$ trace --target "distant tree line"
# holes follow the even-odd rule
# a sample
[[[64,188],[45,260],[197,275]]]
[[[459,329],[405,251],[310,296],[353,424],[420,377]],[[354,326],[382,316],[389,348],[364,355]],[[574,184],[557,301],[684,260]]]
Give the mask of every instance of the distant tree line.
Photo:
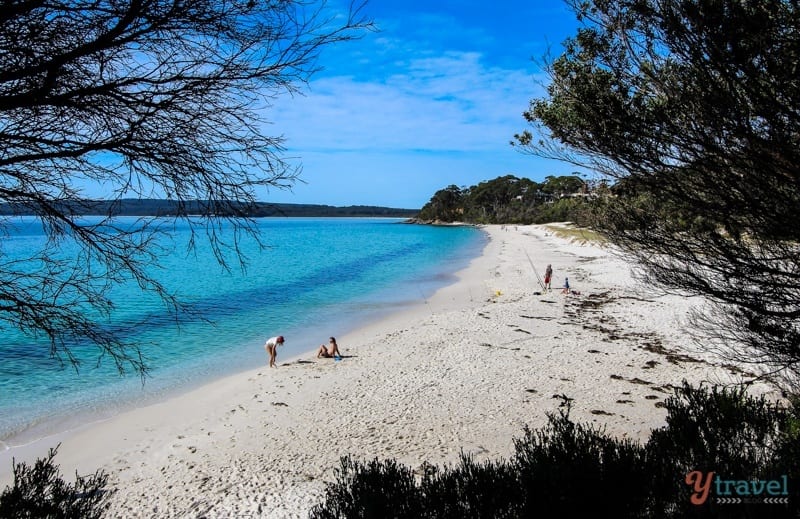
[[[598,192],[598,188],[593,188],[577,175],[559,176],[547,176],[543,182],[539,183],[529,179],[507,175],[466,188],[451,185],[436,192],[428,203],[420,211],[416,219],[423,221],[483,223],[489,224],[506,223],[526,224],[556,221],[582,221],[587,207],[585,201]]]
[[[336,206],[309,204],[232,203],[223,209],[217,202],[204,200],[193,200],[183,201],[156,199],[122,199],[120,200],[79,200],[53,203],[65,214],[80,215],[123,216],[151,216],[166,217],[195,215],[229,217],[371,217],[391,217],[408,218],[417,214],[417,209],[407,209],[359,205],[340,207]],[[0,204],[0,215],[37,215],[36,211],[25,204]]]

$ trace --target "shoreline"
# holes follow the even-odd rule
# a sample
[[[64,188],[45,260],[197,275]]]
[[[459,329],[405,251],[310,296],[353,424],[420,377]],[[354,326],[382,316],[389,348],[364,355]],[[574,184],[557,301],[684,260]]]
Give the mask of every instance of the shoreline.
[[[345,359],[339,362],[306,353],[283,359],[280,351],[277,370],[262,367],[227,377],[165,401],[135,409],[68,434],[55,460],[65,478],[102,469],[111,475],[109,487],[118,489],[109,509],[112,516],[157,517],[256,515],[271,517],[302,517],[322,498],[325,481],[331,481],[340,456],[350,454],[361,460],[393,458],[417,470],[424,461],[438,465],[456,463],[462,449],[480,460],[507,457],[525,425],[535,428],[545,424],[547,412],[557,412],[560,394],[573,398],[571,419],[606,427],[608,433],[641,441],[664,422],[663,401],[682,380],[731,382],[736,378],[719,358],[685,348],[686,336],[680,324],[694,301],[655,293],[631,279],[628,266],[604,248],[575,244],[548,233],[543,226],[485,226],[489,239],[481,254],[456,274],[457,280],[413,307],[378,319],[337,338]],[[541,293],[533,268],[541,274],[548,263],[555,269],[553,287],[561,287],[565,276],[579,294]],[[15,452],[17,461],[29,461],[45,455],[50,444]],[[0,455],[0,485],[9,484],[10,456]],[[771,388],[755,386],[754,391],[768,393]]]
[[[214,391],[215,384],[222,384],[229,379],[236,379],[268,368],[266,352],[263,351],[264,365],[257,368],[249,368],[215,376],[209,380],[167,389],[160,393],[155,393],[125,402],[118,406],[114,404],[103,405],[99,410],[80,412],[80,422],[67,416],[59,416],[43,424],[36,424],[0,442],[0,489],[13,482],[12,459],[29,463],[46,456],[48,450],[90,430],[114,420],[120,416],[161,405],[173,400],[183,398],[196,391],[205,392]],[[490,240],[487,233],[483,231],[482,244],[475,247],[476,255],[467,261],[467,265],[458,272],[442,271],[451,279],[432,294],[420,293],[419,297],[390,302],[387,307],[380,309],[372,308],[368,315],[346,321],[338,341],[364,329],[381,328],[381,323],[406,315],[411,319],[427,315],[431,298],[437,293],[459,282],[459,273],[467,270],[472,262],[481,257]],[[88,474],[97,469],[80,460],[81,455],[74,456],[63,454],[64,448],[60,448],[55,462],[61,466],[62,476],[71,477],[77,471],[81,474]],[[295,351],[290,342],[288,351],[284,346],[279,350],[278,365],[290,365],[309,357],[315,357],[318,346],[309,346],[309,350]]]
[[[11,420],[3,424],[10,433],[0,437],[0,484],[8,470],[2,465],[8,455],[6,451],[19,449],[55,438],[61,438],[94,423],[103,422],[119,414],[158,403],[198,389],[207,384],[251,370],[266,358],[262,342],[271,335],[268,331],[259,338],[231,342],[230,350],[246,351],[247,361],[238,358],[228,366],[224,366],[225,359],[215,357],[213,363],[223,363],[210,369],[203,360],[197,366],[201,371],[175,372],[176,366],[160,369],[150,375],[143,386],[140,378],[130,373],[123,379],[113,382],[113,393],[106,387],[90,387],[92,391],[102,390],[105,396],[97,400],[74,398],[62,405],[33,414],[25,424],[21,418],[19,427]],[[464,266],[473,258],[479,256],[487,240],[485,233],[475,232],[472,244],[452,256],[452,261],[448,263],[439,260],[439,265],[422,268],[414,280],[395,281],[393,285],[382,288],[375,288],[364,297],[336,301],[336,310],[325,310],[317,313],[311,324],[295,324],[271,331],[273,336],[279,332],[290,337],[288,349],[281,348],[283,356],[302,357],[314,352],[323,338],[317,331],[324,330],[324,339],[330,334],[341,336],[364,325],[424,303],[427,297],[437,289],[455,282],[451,267],[453,263]],[[400,219],[374,217],[369,219],[402,223]]]

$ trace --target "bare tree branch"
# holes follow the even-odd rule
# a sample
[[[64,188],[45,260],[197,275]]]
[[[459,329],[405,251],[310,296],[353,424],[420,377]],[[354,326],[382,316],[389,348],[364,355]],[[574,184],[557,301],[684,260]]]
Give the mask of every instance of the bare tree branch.
[[[151,265],[159,259],[155,238],[162,230],[146,219],[126,228],[110,219],[88,226],[72,214],[88,183],[103,185],[112,199],[159,196],[182,204],[206,199],[205,218],[186,219],[193,233],[202,231],[219,261],[227,266],[231,251],[241,261],[237,246],[244,235],[258,237],[250,220],[243,217],[262,189],[290,187],[296,180],[300,170],[284,158],[283,137],[265,135],[269,103],[279,95],[294,94],[318,67],[319,52],[327,46],[352,39],[371,26],[361,15],[362,5],[353,4],[348,13],[338,13],[323,2],[283,0],[247,1],[179,0],[14,1],[4,2],[0,20],[0,202],[40,216],[49,244],[22,264],[0,252],[0,321],[30,334],[44,334],[50,341],[52,354],[76,363],[69,346],[81,341],[94,343],[123,370],[129,366],[143,374],[146,366],[133,345],[124,344],[114,330],[102,324],[114,307],[108,291],[116,283],[133,280],[143,289],[159,295],[173,313],[183,309],[178,299],[151,275]],[[78,244],[79,258],[63,259],[63,242]],[[233,223],[232,238],[221,235],[220,218]]]

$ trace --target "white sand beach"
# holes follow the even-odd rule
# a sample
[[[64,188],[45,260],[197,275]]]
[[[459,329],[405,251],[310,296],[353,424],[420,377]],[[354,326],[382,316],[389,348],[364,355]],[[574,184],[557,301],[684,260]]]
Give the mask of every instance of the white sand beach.
[[[344,360],[317,359],[314,354],[293,355],[316,345],[291,344],[279,351],[279,368],[269,370],[265,354],[263,366],[213,383],[158,404],[136,409],[72,432],[0,454],[0,485],[9,484],[11,457],[30,461],[61,441],[57,462],[66,476],[103,469],[111,475],[110,486],[115,488],[110,517],[303,517],[322,498],[325,481],[331,481],[341,456],[348,454],[363,460],[392,457],[416,469],[425,461],[436,464],[456,463],[462,449],[479,459],[508,457],[525,424],[538,428],[546,422],[546,413],[558,410],[561,394],[573,399],[572,419],[604,426],[611,434],[645,440],[651,429],[664,425],[663,401],[681,381],[731,382],[741,376],[713,356],[686,349],[685,317],[694,301],[684,297],[662,295],[634,281],[627,264],[604,247],[567,241],[538,226],[486,226],[490,239],[482,255],[457,275],[459,280],[411,308],[337,338]],[[548,263],[554,268],[553,290],[542,295],[533,266],[541,277]],[[578,294],[561,294],[565,276]],[[320,339],[337,334],[335,330],[320,330]]]

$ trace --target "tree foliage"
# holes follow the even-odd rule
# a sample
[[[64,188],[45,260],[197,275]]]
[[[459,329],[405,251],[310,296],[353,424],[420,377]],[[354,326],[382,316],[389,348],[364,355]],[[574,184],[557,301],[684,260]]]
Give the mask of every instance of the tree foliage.
[[[538,223],[581,219],[582,212],[585,208],[582,202],[568,197],[585,191],[586,183],[576,175],[564,176],[547,176],[544,182],[538,183],[526,178],[521,178],[511,175],[507,175],[466,188],[462,188],[452,185],[435,193],[431,199],[421,210],[416,218],[425,221],[484,223]]]
[[[458,186],[451,185],[446,188],[436,192],[431,199],[420,212],[420,217],[431,220],[435,219],[447,222],[452,222],[460,220],[464,216],[465,194]]]
[[[565,43],[565,52],[547,64],[551,80],[546,97],[533,100],[525,117],[534,127],[516,136],[516,143],[530,153],[580,164],[620,181],[627,196],[611,199],[596,216],[595,225],[641,266],[647,281],[682,293],[707,297],[714,306],[710,312],[696,315],[703,343],[738,361],[751,362],[754,369],[797,390],[800,376],[800,225],[800,84],[797,66],[800,61],[800,6],[791,1],[631,0],[611,3],[606,1],[569,2],[584,26]]]
[[[179,310],[179,301],[147,272],[161,253],[154,245],[154,229],[145,221],[127,227],[108,219],[92,226],[81,222],[70,209],[83,199],[86,186],[101,186],[109,199],[165,197],[182,207],[187,201],[206,200],[205,218],[187,220],[192,228],[209,236],[209,245],[223,264],[243,233],[254,234],[254,228],[248,219],[237,219],[265,188],[290,186],[300,171],[283,157],[282,138],[265,134],[266,114],[272,98],[294,92],[318,68],[317,59],[322,47],[355,37],[369,25],[360,17],[358,6],[342,16],[323,2],[285,1],[252,1],[102,0],[91,2],[11,0],[3,3],[0,21],[0,201],[39,216],[49,239],[45,247],[28,258],[8,260],[0,249],[0,324],[48,337],[53,354],[73,359],[69,345],[88,340],[114,359],[118,368],[145,369],[141,358],[91,316],[107,316],[113,307],[107,288],[127,279],[161,295],[168,309]],[[235,233],[220,235],[219,214],[231,219]],[[64,243],[78,244],[79,257],[65,257]]]

